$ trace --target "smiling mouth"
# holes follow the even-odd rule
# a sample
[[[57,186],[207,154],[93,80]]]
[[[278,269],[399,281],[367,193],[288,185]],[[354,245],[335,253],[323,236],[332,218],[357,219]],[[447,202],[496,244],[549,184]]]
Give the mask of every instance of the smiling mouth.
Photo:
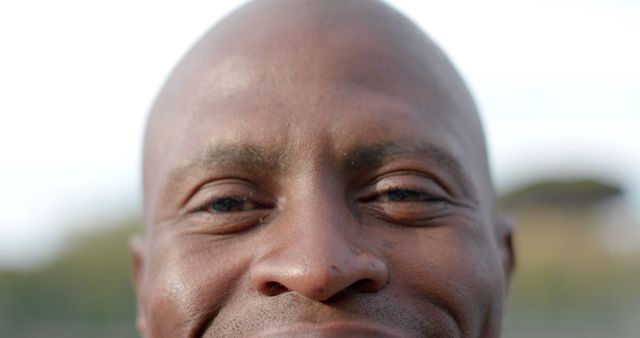
[[[387,328],[375,323],[366,323],[346,321],[335,321],[337,322],[315,323],[299,323],[271,328],[259,331],[249,336],[252,337],[266,338],[277,337],[315,337],[319,338],[324,337],[330,338],[349,337],[394,338],[398,338],[403,336]]]

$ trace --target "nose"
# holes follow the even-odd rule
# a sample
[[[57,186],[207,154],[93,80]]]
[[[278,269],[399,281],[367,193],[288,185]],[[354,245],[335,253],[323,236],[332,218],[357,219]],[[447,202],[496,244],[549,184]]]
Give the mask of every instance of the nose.
[[[282,225],[283,235],[273,244],[273,248],[252,265],[250,276],[253,287],[261,293],[268,296],[274,296],[287,292],[295,292],[314,301],[325,301],[342,292],[348,290],[355,292],[374,292],[383,288],[387,284],[389,271],[385,262],[366,247],[371,245],[365,240],[366,236],[358,232],[359,224],[349,229],[349,220],[319,208],[301,213],[304,217],[294,217],[289,224]]]

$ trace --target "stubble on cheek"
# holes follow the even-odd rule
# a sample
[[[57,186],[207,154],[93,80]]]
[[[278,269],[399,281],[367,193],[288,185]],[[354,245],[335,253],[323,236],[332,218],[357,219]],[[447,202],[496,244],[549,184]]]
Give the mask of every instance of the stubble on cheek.
[[[417,250],[408,257],[403,258],[404,263],[399,274],[406,276],[402,278],[403,287],[417,302],[437,305],[457,326],[460,337],[491,337],[495,334],[486,335],[500,322],[504,286],[500,269],[495,253],[491,246],[480,237],[466,236],[451,232],[453,234],[439,238],[435,237],[422,240],[422,245],[416,245]]]
[[[249,337],[262,330],[282,326],[304,322],[317,323],[336,321],[374,322],[378,324],[385,325],[397,332],[402,332],[402,337],[427,337],[454,338],[460,336],[456,333],[455,324],[436,306],[430,305],[419,308],[414,307],[410,299],[395,297],[393,293],[386,292],[374,293],[345,293],[342,298],[327,302],[316,302],[303,297],[293,292],[289,292],[273,297],[262,297],[256,298],[243,296],[232,300],[222,309],[204,335],[206,337]]]
[[[150,261],[151,269],[146,282],[149,291],[146,295],[146,301],[147,325],[152,337],[200,337],[216,316],[232,293],[233,288],[237,286],[242,275],[241,271],[246,264],[238,261],[229,260],[227,256],[215,255],[208,243],[188,242],[178,245],[179,241],[175,240],[172,244],[166,243],[157,245],[153,257]]]
[[[253,289],[249,280],[251,255],[235,254],[208,239],[181,242],[174,239],[159,241],[154,251],[147,283],[151,287],[145,300],[150,337],[243,337],[262,329],[302,321],[318,322],[336,320],[374,321],[400,329],[409,337],[482,337],[483,327],[489,325],[500,312],[495,309],[497,282],[492,259],[477,241],[452,232],[444,239],[430,233],[428,237],[411,235],[409,242],[390,240],[380,245],[386,249],[391,266],[389,283],[381,290],[372,293],[351,291],[327,302],[314,302],[292,291],[275,296],[266,296]]]

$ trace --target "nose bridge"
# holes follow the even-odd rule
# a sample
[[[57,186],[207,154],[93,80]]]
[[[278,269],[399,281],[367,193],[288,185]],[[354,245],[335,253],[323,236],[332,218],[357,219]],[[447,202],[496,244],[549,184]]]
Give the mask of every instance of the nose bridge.
[[[292,185],[289,201],[283,212],[281,225],[290,230],[292,235],[289,242],[289,248],[302,256],[312,256],[328,264],[334,264],[347,254],[349,249],[354,247],[354,235],[359,231],[354,221],[352,214],[337,178],[326,171],[310,168],[306,174],[301,174]],[[315,167],[323,167],[319,164],[311,164]]]
[[[312,299],[322,301],[349,287],[354,286],[366,291],[373,291],[386,285],[388,271],[384,262],[370,251],[359,225],[355,222],[342,194],[336,192],[335,185],[325,181],[320,184],[303,186],[304,193],[299,193],[297,199],[289,201],[277,224],[272,224],[281,230],[284,235],[267,255],[258,261],[252,270],[252,280],[256,288],[266,294],[273,295],[286,291],[293,291]]]
[[[294,228],[287,249],[292,254],[301,258],[302,262],[313,262],[312,267],[319,273],[325,270],[330,271],[338,270],[344,265],[356,258],[356,244],[354,240],[354,236],[358,229],[354,229],[348,216],[349,212],[337,201],[339,197],[335,196],[332,201],[326,197],[320,197],[316,190],[316,195],[297,210],[290,221],[290,225]]]

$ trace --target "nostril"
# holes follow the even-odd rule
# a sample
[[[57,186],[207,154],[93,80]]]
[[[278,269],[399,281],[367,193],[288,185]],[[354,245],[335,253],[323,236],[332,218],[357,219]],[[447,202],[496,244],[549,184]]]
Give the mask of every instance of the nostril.
[[[354,283],[349,287],[353,290],[354,290],[362,292],[371,292],[376,291],[380,289],[379,285],[374,280],[370,279],[360,279]]]
[[[264,291],[267,296],[275,296],[283,293],[289,291],[286,287],[281,284],[277,282],[270,282],[266,283]]]

